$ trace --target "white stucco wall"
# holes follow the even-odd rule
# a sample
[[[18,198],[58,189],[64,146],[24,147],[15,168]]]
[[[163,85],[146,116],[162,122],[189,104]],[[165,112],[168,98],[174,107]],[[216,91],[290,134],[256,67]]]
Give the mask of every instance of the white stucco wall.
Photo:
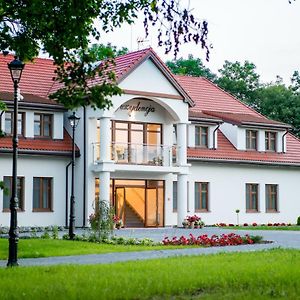
[[[220,125],[220,129],[221,131],[229,141],[233,144],[235,148],[238,148],[238,127],[235,125],[227,123],[226,124],[225,122]]]
[[[190,169],[189,182],[189,193],[190,197],[189,201],[191,214],[194,214],[194,182],[209,182],[209,202],[210,212],[196,214],[200,215],[206,224],[213,224],[222,222],[229,223],[236,223],[236,215],[235,210],[240,208],[240,223],[250,223],[255,222],[259,223],[278,222],[288,222],[295,223],[297,218],[300,214],[300,202],[297,190],[298,185],[300,181],[300,169],[298,168],[255,166],[221,164],[213,163],[199,163],[194,161]],[[245,183],[255,183],[259,184],[259,213],[246,213]],[[278,184],[278,201],[279,213],[266,213],[265,204],[265,184]],[[176,214],[171,213],[172,224],[176,222]]]
[[[121,82],[119,86],[123,89],[152,92],[159,93],[163,93],[167,94],[178,95],[178,92],[165,76],[155,65],[150,59],[148,59],[139,66],[127,77]]]
[[[65,180],[65,168],[67,160],[64,158],[42,156],[38,157],[28,156],[19,156],[18,161],[18,176],[22,176],[26,178],[24,179],[25,191],[24,202],[25,212],[18,212],[18,226],[30,226],[65,225],[65,189],[66,185]],[[52,204],[53,212],[32,212],[33,194],[33,177],[53,177],[52,186],[52,192],[53,200]],[[0,159],[0,181],[3,180],[3,176],[11,176],[12,170],[12,158],[8,155],[1,154]],[[10,217],[10,213],[2,212],[3,206],[3,191],[0,191],[0,224],[3,226],[9,226]]]

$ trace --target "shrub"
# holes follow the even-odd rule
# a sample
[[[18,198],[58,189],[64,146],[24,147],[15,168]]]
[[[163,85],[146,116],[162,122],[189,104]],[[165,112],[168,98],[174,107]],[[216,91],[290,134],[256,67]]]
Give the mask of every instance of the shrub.
[[[252,223],[252,226],[255,226],[253,227],[257,226],[257,223],[253,222],[255,223]]]
[[[247,227],[248,225],[248,223],[244,223],[243,226]]]
[[[89,217],[89,222],[93,231],[94,231],[96,239],[97,237],[98,241],[101,241],[105,239],[108,239],[112,234],[114,223],[113,224],[114,209],[105,201],[100,200],[96,200],[95,203],[95,213],[91,214]]]
[[[297,219],[297,225],[300,226],[300,215]]]
[[[41,236],[42,239],[50,239],[51,238],[49,232],[47,228],[45,228],[45,230],[43,234]]]

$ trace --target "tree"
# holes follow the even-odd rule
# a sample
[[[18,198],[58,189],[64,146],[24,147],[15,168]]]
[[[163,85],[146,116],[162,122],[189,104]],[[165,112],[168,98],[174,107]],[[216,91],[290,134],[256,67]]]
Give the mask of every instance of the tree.
[[[94,68],[95,53],[88,48],[91,36],[97,40],[101,40],[101,32],[108,32],[124,23],[132,23],[137,19],[139,11],[144,13],[144,26],[146,35],[148,35],[150,26],[158,25],[158,45],[164,47],[166,53],[173,51],[176,56],[180,43],[193,42],[200,45],[206,52],[207,59],[209,55],[209,48],[207,44],[207,22],[197,20],[188,8],[182,8],[179,0],[126,0],[122,1],[100,0],[73,1],[67,0],[55,0],[51,1],[43,0],[28,1],[20,0],[0,1],[0,50],[14,51],[23,60],[32,60],[42,50],[49,53],[57,67],[56,74],[56,80],[62,83],[61,89],[51,96],[68,108],[72,108],[87,105],[100,108],[108,108],[111,104],[109,100],[110,96],[120,94],[121,90],[117,86],[112,68],[114,53],[105,48],[101,54],[96,54],[103,59],[103,63],[98,68]],[[88,85],[88,80],[96,75],[105,78],[101,85],[93,86]]]
[[[257,92],[257,96],[259,107],[259,112],[272,119],[289,124],[293,126],[292,133],[300,137],[300,95],[295,94],[292,89],[288,88],[281,82],[277,82],[260,88]]]
[[[190,54],[187,59],[180,58],[176,60],[168,61],[166,63],[167,65],[174,74],[183,75],[189,75],[197,77],[204,77],[212,81],[215,81],[217,77],[216,74],[212,73],[210,69],[205,67],[201,59],[199,58],[195,58]]]
[[[246,60],[243,65],[239,62],[230,62],[226,60],[224,66],[219,71],[221,76],[219,78],[216,82],[222,88],[235,96],[239,99],[243,101],[253,107],[257,107],[256,94],[257,89],[260,87],[259,76],[256,72],[256,66],[252,63]]]
[[[181,8],[179,0],[126,0],[122,1],[98,0],[71,1],[67,0],[36,0],[30,1],[18,0],[0,1],[0,51],[6,52],[13,51],[21,60],[28,61],[33,60],[41,50],[48,53],[53,59],[56,66],[56,80],[61,83],[59,91],[50,96],[68,108],[73,108],[90,105],[102,109],[111,106],[110,96],[115,95],[120,95],[122,91],[116,84],[115,75],[111,67],[114,63],[113,59],[116,53],[109,47],[95,49],[88,47],[91,37],[99,41],[101,37],[101,32],[108,32],[124,23],[132,23],[137,19],[139,11],[144,13],[144,25],[146,36],[149,32],[149,26],[158,25],[158,45],[164,47],[166,53],[173,51],[175,56],[178,52],[180,43],[192,42],[199,44],[206,52],[207,60],[209,56],[209,48],[207,44],[208,25],[206,21],[197,20],[188,8]],[[91,87],[88,83],[90,78],[94,78],[97,74],[105,79],[100,84]],[[95,69],[94,60],[101,60],[102,64]]]

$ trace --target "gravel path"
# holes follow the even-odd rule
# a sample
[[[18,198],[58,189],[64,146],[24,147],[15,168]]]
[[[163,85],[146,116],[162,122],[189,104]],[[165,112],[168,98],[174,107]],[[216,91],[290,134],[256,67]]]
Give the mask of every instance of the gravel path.
[[[234,246],[218,247],[182,249],[158,250],[131,252],[114,253],[86,255],[40,258],[35,258],[19,259],[19,266],[44,266],[68,264],[103,264],[136,260],[141,260],[182,256],[201,255],[230,252],[239,252],[256,251],[278,247],[287,248],[293,248],[300,249],[300,231],[260,231],[230,230],[215,228],[194,229],[194,230],[171,228],[157,228],[153,229],[124,229],[115,231],[115,235],[119,236],[141,238],[147,237],[159,242],[166,236],[170,237],[183,235],[187,236],[191,233],[194,235],[207,234],[210,236],[214,234],[221,235],[219,234],[233,232],[243,235],[247,234],[258,235],[262,235],[264,239],[274,243],[249,245]],[[7,262],[3,260],[0,263],[0,267],[5,267]],[[82,232],[78,229],[78,233]]]

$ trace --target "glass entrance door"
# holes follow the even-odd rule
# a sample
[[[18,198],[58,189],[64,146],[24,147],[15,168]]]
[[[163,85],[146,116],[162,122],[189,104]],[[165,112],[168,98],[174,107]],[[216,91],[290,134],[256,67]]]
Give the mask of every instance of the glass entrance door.
[[[164,224],[163,215],[164,217],[163,210],[163,198],[164,200],[163,193],[163,181],[155,181],[150,180],[146,181],[146,226],[149,227],[163,226]]]
[[[152,180],[119,180],[113,179],[114,193],[114,202],[117,216],[122,220],[124,225],[130,227],[142,227],[144,226],[149,227],[164,226],[164,181]]]

